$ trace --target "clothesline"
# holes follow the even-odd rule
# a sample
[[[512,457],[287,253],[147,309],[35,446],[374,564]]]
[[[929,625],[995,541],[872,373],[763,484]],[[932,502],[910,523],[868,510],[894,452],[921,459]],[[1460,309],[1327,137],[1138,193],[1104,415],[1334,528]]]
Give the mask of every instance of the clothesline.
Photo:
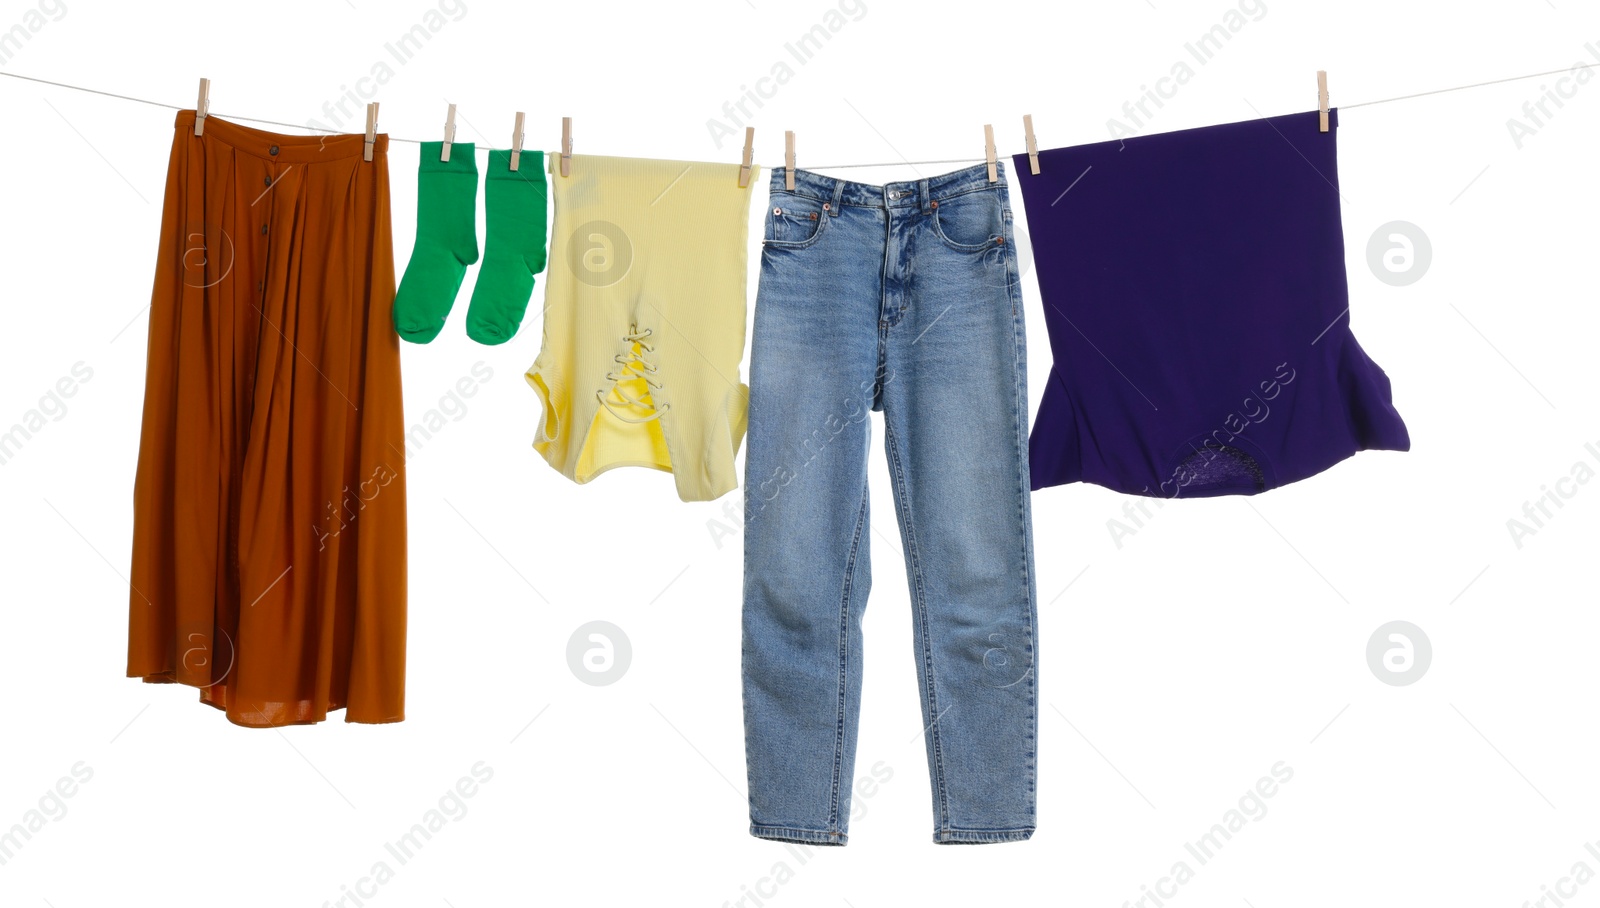
[[[1600,63],[1573,65],[1555,70],[1508,77],[1352,104],[1332,105],[1339,109],[1344,110],[1408,100],[1483,87],[1568,73],[1574,70],[1600,67]],[[2,76],[176,110],[186,110],[190,107],[114,93],[102,90],[13,73],[0,72]],[[968,163],[985,160],[981,157],[923,161],[900,161],[877,163],[807,165],[815,170]],[[227,119],[333,134],[341,131],[307,125],[222,113],[210,114]],[[405,138],[390,135],[388,141],[418,144],[431,140]],[[487,152],[489,148],[477,148],[478,152]]]

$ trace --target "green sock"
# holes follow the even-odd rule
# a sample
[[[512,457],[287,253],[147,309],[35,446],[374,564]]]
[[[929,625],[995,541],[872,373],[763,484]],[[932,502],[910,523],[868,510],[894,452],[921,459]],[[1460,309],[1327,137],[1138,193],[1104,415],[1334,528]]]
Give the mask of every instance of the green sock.
[[[547,189],[541,151],[522,150],[517,172],[509,170],[510,150],[491,150],[485,182],[487,238],[485,261],[478,273],[467,317],[467,334],[475,341],[488,345],[502,344],[515,335],[524,316],[534,285],[534,275],[542,271],[546,263],[546,209]]]
[[[467,266],[477,261],[479,254],[475,225],[478,175],[473,143],[453,143],[449,162],[440,161],[442,142],[423,142],[418,173],[417,232],[413,251],[395,298],[392,315],[396,331],[403,340],[421,344],[429,343],[442,329],[464,277]]]

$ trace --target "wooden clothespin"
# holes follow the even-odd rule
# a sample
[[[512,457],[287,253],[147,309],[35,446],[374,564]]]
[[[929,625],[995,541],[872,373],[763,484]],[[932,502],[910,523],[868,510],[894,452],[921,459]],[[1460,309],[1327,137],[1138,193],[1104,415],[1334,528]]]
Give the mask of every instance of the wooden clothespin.
[[[742,156],[742,163],[739,170],[738,185],[742,188],[748,188],[752,165],[753,155],[753,143],[754,127],[746,127],[744,144]]]
[[[1329,120],[1329,97],[1327,85],[1327,72],[1320,69],[1317,73],[1318,87],[1319,118],[1320,132],[1327,133],[1330,127]]]
[[[570,163],[572,151],[572,117],[562,117],[562,129],[560,163],[560,175],[564,177],[570,176]]]
[[[200,78],[194,130],[194,136],[203,136],[205,120],[208,114],[210,102],[210,80],[206,78]]]
[[[995,148],[992,124],[985,124],[984,129],[985,135],[987,171],[988,181],[992,183],[997,181],[996,149]]]
[[[514,126],[509,165],[509,169],[514,172],[519,169],[521,151],[523,147],[525,114],[519,111],[515,116]]]
[[[365,161],[372,162],[376,136],[379,102],[371,102],[367,105],[366,116],[366,122],[365,143],[363,156]]]
[[[1034,132],[1031,114],[1023,116],[1025,131],[1026,150],[1029,160],[1031,175],[1040,173],[1037,144]]]
[[[448,105],[447,121],[446,120],[440,158],[441,162],[449,162],[451,158],[451,147],[453,143],[456,131],[456,105],[452,103]]]
[[[785,188],[792,191],[795,187],[794,175],[795,167],[795,133],[791,131],[785,131]]]

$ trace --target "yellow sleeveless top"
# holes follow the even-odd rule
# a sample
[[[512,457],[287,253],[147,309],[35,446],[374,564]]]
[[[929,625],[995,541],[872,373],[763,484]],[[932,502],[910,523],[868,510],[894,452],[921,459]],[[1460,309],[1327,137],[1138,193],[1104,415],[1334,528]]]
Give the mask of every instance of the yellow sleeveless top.
[[[748,390],[740,375],[746,324],[747,229],[752,187],[759,185],[759,168],[753,166],[746,188],[738,186],[738,165],[581,155],[570,157],[569,176],[560,176],[558,153],[548,157],[554,208],[542,349],[524,376],[541,398],[544,416],[533,446],[553,468],[579,484],[617,466],[642,466],[672,472],[682,501],[713,500],[738,486],[734,460],[745,433]]]

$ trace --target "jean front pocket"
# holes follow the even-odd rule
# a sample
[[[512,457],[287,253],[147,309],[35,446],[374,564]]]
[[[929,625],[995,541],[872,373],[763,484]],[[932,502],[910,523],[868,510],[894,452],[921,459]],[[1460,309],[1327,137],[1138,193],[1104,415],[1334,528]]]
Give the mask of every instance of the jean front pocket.
[[[980,189],[931,202],[931,222],[934,231],[947,246],[962,251],[975,251],[985,249],[1003,240],[1005,232],[1005,203],[1000,193],[992,189]]]
[[[771,194],[772,207],[768,211],[764,241],[769,246],[796,248],[810,245],[819,239],[825,230],[830,215],[831,203],[805,196],[785,192]]]

